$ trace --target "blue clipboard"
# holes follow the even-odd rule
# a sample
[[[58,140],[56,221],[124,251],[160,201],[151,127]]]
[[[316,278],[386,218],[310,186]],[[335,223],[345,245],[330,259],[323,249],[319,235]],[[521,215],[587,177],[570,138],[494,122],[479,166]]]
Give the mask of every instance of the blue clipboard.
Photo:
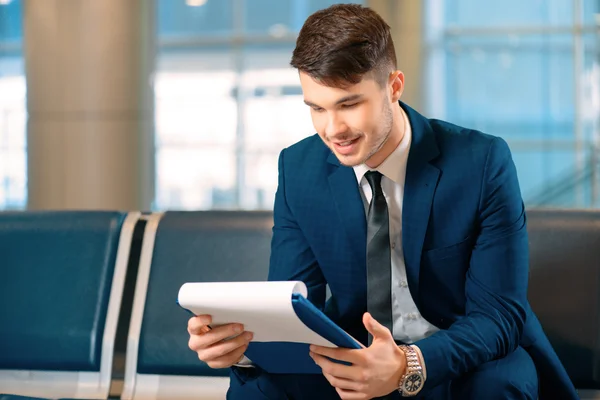
[[[251,342],[245,354],[252,362],[267,372],[277,374],[321,374],[321,369],[309,355],[309,344],[303,343],[281,342]],[[361,349],[362,345],[339,327],[321,311],[313,305],[310,301],[300,294],[292,294],[292,306],[297,316],[305,325],[324,338],[339,347],[353,349]]]

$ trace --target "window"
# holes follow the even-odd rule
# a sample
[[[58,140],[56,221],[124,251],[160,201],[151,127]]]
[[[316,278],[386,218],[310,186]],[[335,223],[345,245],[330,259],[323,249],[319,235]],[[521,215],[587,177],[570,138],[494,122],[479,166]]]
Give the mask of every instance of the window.
[[[573,0],[481,2],[477,0],[432,0],[427,2],[427,99],[426,104],[429,115],[445,119],[460,125],[503,137],[511,147],[525,201],[530,206],[600,207],[598,159],[600,108],[600,28],[600,0]]]
[[[283,0],[275,2],[264,0],[158,0],[157,9],[159,46],[155,88],[156,142],[156,209],[271,209],[277,184],[277,157],[282,148],[314,133],[308,108],[303,104],[297,72],[288,66],[297,34],[308,15],[337,2],[325,0]]]
[[[22,50],[22,5],[20,0],[0,0],[0,209],[23,209],[26,204],[26,109],[26,88]]]

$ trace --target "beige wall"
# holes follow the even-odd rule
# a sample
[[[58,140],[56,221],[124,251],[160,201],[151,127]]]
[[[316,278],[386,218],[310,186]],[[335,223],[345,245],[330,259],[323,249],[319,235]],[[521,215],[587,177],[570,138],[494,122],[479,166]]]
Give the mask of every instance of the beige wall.
[[[139,0],[26,0],[24,4],[24,39],[27,87],[28,189],[28,209],[149,209],[153,193],[154,170],[153,127],[153,95],[151,79],[154,67],[154,42],[153,1]]]
[[[422,45],[423,3],[419,0],[368,0],[366,4],[380,14],[391,27],[393,41],[395,45],[399,69],[405,73],[405,89],[401,100],[407,103],[418,111],[422,111],[424,98],[422,81],[424,74],[424,67]]]

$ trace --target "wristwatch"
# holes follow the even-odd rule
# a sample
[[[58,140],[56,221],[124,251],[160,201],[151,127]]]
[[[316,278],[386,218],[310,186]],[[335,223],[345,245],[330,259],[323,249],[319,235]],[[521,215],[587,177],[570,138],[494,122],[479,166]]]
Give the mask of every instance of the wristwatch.
[[[411,397],[417,395],[423,387],[425,381],[423,373],[423,368],[421,364],[419,356],[413,347],[401,344],[400,349],[405,353],[407,361],[406,372],[401,378],[398,385],[398,390],[402,397]]]

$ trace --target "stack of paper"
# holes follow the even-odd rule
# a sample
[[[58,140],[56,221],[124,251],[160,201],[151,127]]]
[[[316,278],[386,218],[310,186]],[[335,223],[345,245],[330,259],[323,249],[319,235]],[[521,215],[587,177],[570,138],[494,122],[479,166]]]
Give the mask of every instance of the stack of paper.
[[[320,369],[309,356],[308,345],[313,344],[332,347],[362,348],[361,344],[341,329],[307,299],[307,289],[304,283],[299,281],[287,281],[283,282],[228,282],[186,283],[179,289],[178,304],[195,315],[212,315],[212,327],[232,323],[242,323],[246,331],[253,332],[254,336],[246,352],[246,356],[254,363],[270,373],[321,373]]]

